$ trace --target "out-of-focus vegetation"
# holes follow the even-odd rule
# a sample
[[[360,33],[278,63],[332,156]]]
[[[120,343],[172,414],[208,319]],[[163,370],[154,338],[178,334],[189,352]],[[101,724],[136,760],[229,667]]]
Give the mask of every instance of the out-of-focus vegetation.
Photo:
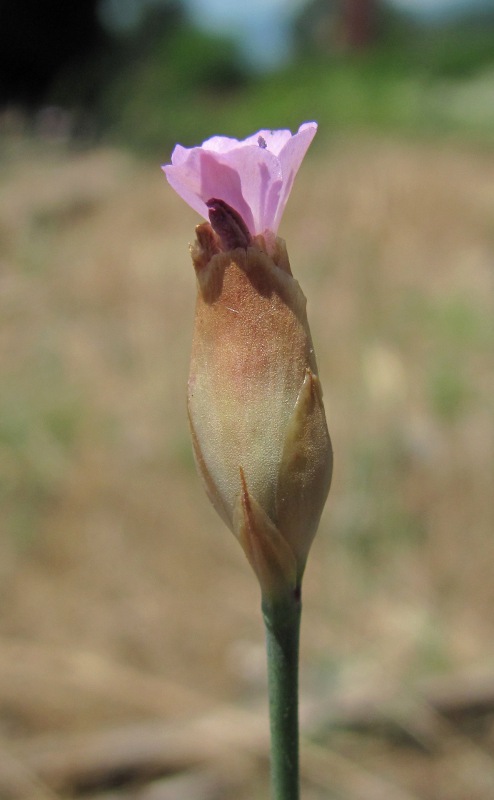
[[[224,703],[243,709],[265,708],[264,659],[258,588],[236,542],[209,507],[193,466],[184,401],[196,281],[186,253],[198,217],[167,188],[156,157],[167,158],[175,140],[191,145],[214,133],[243,135],[263,126],[292,126],[314,117],[321,127],[299,176],[281,226],[295,274],[305,290],[335,453],[334,482],[306,574],[301,691],[316,707],[387,694],[381,709],[401,733],[379,746],[373,728],[366,742],[329,724],[332,738],[304,741],[306,800],[379,796],[423,800],[491,800],[494,789],[494,729],[491,693],[483,720],[445,723],[423,705],[422,679],[452,674],[485,675],[492,688],[494,626],[493,383],[494,312],[492,147],[494,120],[494,15],[447,25],[419,26],[381,7],[373,40],[363,49],[345,47],[337,15],[323,22],[316,2],[298,20],[295,61],[270,75],[255,75],[239,62],[234,44],[193,29],[178,6],[154,9],[133,32],[107,33],[83,56],[78,50],[29,97],[16,96],[26,114],[0,116],[0,227],[0,601],[0,797],[41,797],[36,772],[21,745],[47,733],[61,736],[149,718],[179,722]],[[217,797],[267,796],[265,768],[240,748],[236,758],[222,715],[225,772],[235,783]],[[9,796],[1,782],[13,774],[10,749],[35,789]],[[43,797],[116,797],[109,785]],[[0,63],[6,63],[5,30],[0,24]],[[152,165],[128,151],[154,155]],[[17,0],[0,0],[0,9],[14,8]],[[382,776],[385,788],[378,794],[373,780]]]
[[[420,25],[381,6],[372,44],[356,53],[343,45],[337,14],[325,19],[316,6],[311,20],[311,7],[302,12],[296,28],[297,51],[291,64],[270,75],[253,75],[238,63],[231,43],[191,29],[179,15],[148,26],[141,34],[138,58],[125,61],[104,86],[99,113],[107,132],[141,149],[161,152],[176,141],[192,145],[217,130],[240,136],[258,127],[296,126],[303,119],[317,119],[325,131],[337,132],[368,128],[430,135],[456,132],[490,138],[494,125],[494,13],[464,18],[455,23],[431,26]],[[324,29],[324,38],[317,34]]]
[[[296,126],[302,119],[318,119],[324,132],[340,133],[359,129],[390,130],[414,135],[459,134],[490,140],[494,129],[494,11],[470,12],[449,22],[419,23],[382,2],[377,4],[367,47],[347,47],[341,5],[315,1],[304,6],[294,24],[295,51],[291,62],[273,73],[257,74],[240,61],[233,41],[198,30],[192,25],[180,3],[150,4],[137,27],[124,31],[105,31],[93,36],[90,52],[65,62],[38,97],[38,103],[58,105],[70,112],[76,129],[79,120],[91,121],[88,127],[93,133],[155,155],[164,153],[177,141],[193,145],[215,131],[241,136],[258,127]]]
[[[184,401],[196,284],[186,247],[198,218],[169,189],[158,168],[118,148],[43,148],[29,142],[2,172],[0,184],[0,496],[2,513],[0,543],[0,719],[3,748],[48,732],[58,737],[151,718],[177,723],[223,703],[265,711],[264,658],[258,588],[237,542],[210,507],[193,466]],[[492,717],[476,726],[474,746],[458,725],[428,723],[419,706],[419,727],[409,726],[408,703],[415,708],[416,688],[425,677],[477,671],[492,677],[494,629],[493,380],[494,315],[492,151],[470,145],[361,135],[309,150],[279,230],[287,239],[293,271],[306,293],[335,455],[334,483],[308,565],[304,603],[302,692],[315,706],[397,692],[379,709],[402,727],[391,745],[336,732],[322,738],[324,753],[342,754],[349,766],[335,795],[333,763],[313,760],[304,774],[322,788],[303,791],[306,800],[405,796],[425,800],[492,800],[494,780]],[[217,798],[267,797],[263,774],[247,752],[244,773]],[[243,765],[232,754],[227,715],[221,710],[224,767],[229,776]],[[381,777],[394,785],[385,792],[351,791],[353,776]],[[103,788],[91,795],[87,790],[54,796],[101,800]],[[472,771],[472,746],[484,754]],[[313,742],[304,741],[304,753],[314,756]],[[202,727],[201,740],[210,739],[209,727]],[[121,798],[137,797],[131,787]]]

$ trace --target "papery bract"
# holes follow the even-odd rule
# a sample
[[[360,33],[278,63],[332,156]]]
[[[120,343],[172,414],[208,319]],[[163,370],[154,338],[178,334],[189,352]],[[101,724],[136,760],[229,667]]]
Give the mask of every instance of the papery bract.
[[[313,346],[306,314],[306,301],[298,282],[293,278],[283,240],[277,239],[272,253],[265,251],[263,237],[256,237],[249,246],[226,251],[208,223],[196,227],[197,240],[191,251],[198,282],[198,290],[188,392],[189,418],[197,466],[213,506],[238,539],[259,580],[265,597],[299,587],[311,545],[329,489],[332,469],[332,450],[325,417]]]
[[[172,154],[171,165],[164,165],[163,169],[171,186],[191,207],[207,220],[209,217],[207,203],[211,198],[219,198],[240,214],[251,234],[276,233],[297,172],[317,129],[315,121],[301,124],[297,133],[293,134],[288,130],[261,130],[242,141],[230,137],[215,136],[205,141],[201,146],[188,148],[177,144]]]

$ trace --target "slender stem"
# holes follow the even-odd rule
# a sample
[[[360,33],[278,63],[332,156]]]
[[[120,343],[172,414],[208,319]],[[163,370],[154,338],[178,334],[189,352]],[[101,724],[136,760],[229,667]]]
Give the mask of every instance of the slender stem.
[[[271,739],[271,772],[272,800],[299,800],[299,742],[298,719],[298,679],[299,637],[301,608],[300,589],[279,599],[263,598],[262,607],[266,631]]]

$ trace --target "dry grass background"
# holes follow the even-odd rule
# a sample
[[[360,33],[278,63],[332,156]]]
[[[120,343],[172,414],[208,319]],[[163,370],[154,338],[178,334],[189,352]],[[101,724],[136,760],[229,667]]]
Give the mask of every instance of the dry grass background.
[[[195,292],[194,278],[187,251],[197,219],[168,188],[159,168],[112,149],[72,152],[29,143],[6,143],[0,163],[0,527],[0,766],[39,736],[92,732],[136,720],[182,721],[225,704],[239,708],[264,707],[264,652],[257,586],[238,546],[207,503],[193,468],[184,401]],[[494,266],[494,153],[467,145],[361,138],[318,144],[302,168],[279,233],[287,238],[293,271],[306,293],[335,452],[334,484],[306,573],[302,652],[302,695],[310,704],[360,696],[413,697],[423,678],[460,673],[494,675],[494,430],[493,426]],[[494,783],[494,725],[489,725],[480,760],[473,769],[469,740],[453,735],[454,745],[430,756],[397,753],[391,746],[336,737],[326,745],[351,759],[345,793],[331,792],[331,775],[306,797],[361,797],[354,776],[376,774],[393,783],[388,795],[381,784],[365,797],[425,800],[471,800],[491,797]],[[243,778],[247,798],[253,785],[265,797],[265,770],[257,781],[250,766]],[[153,797],[203,797],[190,788]],[[338,768],[312,759],[314,774]]]

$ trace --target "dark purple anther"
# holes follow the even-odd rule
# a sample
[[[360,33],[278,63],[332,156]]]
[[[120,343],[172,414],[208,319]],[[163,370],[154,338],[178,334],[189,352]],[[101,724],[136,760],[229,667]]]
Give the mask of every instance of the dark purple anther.
[[[209,212],[209,217],[211,225],[213,229],[220,239],[222,247],[226,251],[234,249],[239,247],[246,248],[250,245],[252,237],[245,223],[239,213],[225,202],[219,199],[213,198],[206,202]]]

